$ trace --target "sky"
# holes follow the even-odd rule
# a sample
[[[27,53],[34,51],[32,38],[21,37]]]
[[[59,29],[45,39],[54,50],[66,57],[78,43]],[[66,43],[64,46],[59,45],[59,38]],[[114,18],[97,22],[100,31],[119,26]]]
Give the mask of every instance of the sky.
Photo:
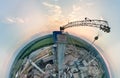
[[[96,28],[82,27],[78,27],[66,29],[67,30],[64,31],[69,33],[88,40],[91,42],[94,40],[94,36],[98,35],[99,33],[99,40],[94,43],[101,51],[100,52],[102,53],[106,60],[110,70],[113,78],[120,78],[120,60],[119,62],[120,56],[119,58],[120,52],[120,36],[118,36],[120,27],[119,25],[120,21],[119,16],[120,18],[120,0],[0,0],[0,78],[8,78],[9,69],[12,62],[15,57],[17,50],[24,46],[24,44],[30,40],[34,36],[38,36],[36,35],[42,36],[51,33],[55,30],[59,30],[59,27],[68,23],[69,22],[79,20],[83,20],[86,16],[90,19],[100,19],[107,20],[111,28],[111,32],[109,33],[105,33]]]

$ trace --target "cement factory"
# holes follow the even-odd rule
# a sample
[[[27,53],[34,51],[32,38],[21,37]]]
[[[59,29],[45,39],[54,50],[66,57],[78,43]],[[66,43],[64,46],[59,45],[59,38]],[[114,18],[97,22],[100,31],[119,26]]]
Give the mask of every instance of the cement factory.
[[[53,31],[53,33],[40,37],[37,38],[33,40],[26,45],[20,50],[13,63],[10,71],[9,78],[110,78],[110,74],[107,66],[106,63],[101,55],[101,54],[96,48],[94,45],[86,41],[81,38],[79,38],[68,33],[65,33],[64,30],[68,28],[73,27],[85,26],[98,28],[103,31],[107,33],[111,32],[110,31],[110,28],[107,21],[103,20],[91,19],[85,18],[84,20],[78,21],[69,22],[69,23],[60,27],[60,31]],[[94,41],[98,39],[98,36],[96,36]]]

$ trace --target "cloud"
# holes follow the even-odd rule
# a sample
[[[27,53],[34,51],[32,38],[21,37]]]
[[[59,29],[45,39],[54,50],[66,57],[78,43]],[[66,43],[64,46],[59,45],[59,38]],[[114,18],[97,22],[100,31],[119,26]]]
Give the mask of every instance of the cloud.
[[[99,10],[97,5],[97,1],[89,0],[80,0],[80,2],[73,4],[71,8],[72,8],[71,12],[69,12],[68,17],[69,20],[71,21],[78,20],[82,18],[83,20],[85,17],[92,18],[100,18],[100,10]]]
[[[48,7],[50,15],[52,15],[52,17],[56,20],[58,20],[63,17],[61,7],[57,5],[48,3],[47,2],[43,2],[42,4],[47,7]]]
[[[57,5],[52,4],[45,2],[43,2],[43,5],[49,8],[51,12],[52,12],[59,15],[62,13],[61,7]]]
[[[68,16],[69,20],[74,20],[78,19],[79,14],[81,9],[81,7],[76,5],[73,5],[72,7],[72,11]]]
[[[93,18],[91,17],[96,17],[95,14],[96,16],[96,12],[93,7],[94,3],[90,1],[86,3],[86,1],[81,0],[81,3],[79,3],[73,4],[72,7],[71,6],[68,8],[73,8],[72,9],[70,12],[68,9],[67,14],[65,13],[64,9],[61,9],[63,8],[59,5],[46,2],[41,3],[46,7],[47,7],[47,10],[48,12],[46,16],[48,17],[48,21],[49,23],[48,24],[52,26],[56,26],[54,27],[59,26],[66,24],[68,21],[76,21],[82,18],[83,19],[86,17]],[[93,16],[93,11],[95,13]],[[85,3],[84,5],[82,4]]]
[[[25,23],[25,20],[23,18],[15,17],[6,17],[4,21],[5,23],[9,23],[14,24],[12,23],[16,24],[20,24]]]
[[[85,4],[89,7],[94,5],[94,3],[93,2],[89,2]]]
[[[41,3],[48,8],[48,14],[45,16],[48,16],[48,24],[52,26],[54,26],[54,28],[59,28],[56,26],[59,26],[65,22],[65,16],[63,14],[62,8],[58,5],[53,4],[46,2]]]

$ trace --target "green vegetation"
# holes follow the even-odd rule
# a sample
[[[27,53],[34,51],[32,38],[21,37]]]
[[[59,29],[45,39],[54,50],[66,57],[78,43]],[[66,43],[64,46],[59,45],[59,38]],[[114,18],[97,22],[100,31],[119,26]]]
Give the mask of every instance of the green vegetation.
[[[47,36],[49,37],[46,36],[45,38],[37,39],[33,41],[28,44],[21,50],[16,58],[15,62],[14,60],[13,69],[12,68],[13,72],[10,74],[14,75],[10,77],[13,77],[11,78],[15,77],[16,72],[22,67],[19,66],[21,66],[23,61],[25,57],[29,56],[32,52],[43,47],[48,46],[53,44],[53,40],[52,35]],[[68,41],[68,44],[76,45],[77,46],[84,47],[88,44],[85,44],[85,42],[81,41],[79,41],[73,37],[70,36],[72,35],[68,35],[68,39],[67,37]]]
[[[10,71],[13,71],[11,72],[10,73],[10,78],[15,78],[15,76],[17,72],[21,67],[24,59],[25,58],[31,54],[33,52],[37,50],[46,46],[49,46],[55,43],[53,41],[52,35],[46,35],[48,36],[41,37],[36,39],[32,41],[28,44],[22,49],[21,50],[15,59],[15,60]],[[70,44],[74,45],[78,47],[81,47],[87,50],[91,50],[95,52],[97,52],[97,50],[94,50],[96,49],[89,44],[83,40],[79,38],[69,35],[67,35],[67,43]],[[105,78],[105,75],[103,74],[102,78]],[[52,55],[52,53],[51,51],[49,55]],[[98,59],[102,57],[97,57]],[[100,62],[103,60],[99,60]]]
[[[24,55],[23,55],[19,58],[24,58],[30,54],[32,52],[40,48],[46,46],[54,44],[53,43],[53,42],[52,38],[48,38],[44,39],[40,41],[38,41],[33,44],[25,51]]]
[[[30,43],[25,46],[19,53],[14,62],[12,68],[11,67],[12,72],[10,72],[11,74],[10,73],[10,78],[16,77],[15,76],[15,75],[20,68],[21,68],[23,60],[24,60],[24,58],[28,56],[34,51],[45,46],[48,46],[53,44],[53,40],[51,35],[49,36],[50,35],[46,36],[44,39],[44,37],[39,39],[34,40]]]

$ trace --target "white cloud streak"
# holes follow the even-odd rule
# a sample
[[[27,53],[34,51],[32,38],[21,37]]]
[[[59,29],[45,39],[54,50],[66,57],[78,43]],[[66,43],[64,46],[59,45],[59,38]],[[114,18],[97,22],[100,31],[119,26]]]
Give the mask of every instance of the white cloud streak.
[[[44,5],[50,8],[51,10],[52,8],[51,12],[52,11],[55,13],[61,14],[62,13],[61,8],[60,6],[51,4],[46,2],[43,2],[43,6]]]
[[[76,18],[78,18],[81,8],[80,6],[74,5],[72,7],[72,11],[68,16],[69,20],[76,20]]]
[[[43,5],[49,8],[50,16],[51,14],[54,19],[55,20],[59,20],[63,17],[61,7],[57,5],[52,4],[45,2],[43,2]]]
[[[4,21],[4,22],[12,24],[20,24],[25,23],[25,20],[23,18],[15,17],[6,17]]]
[[[47,15],[46,16],[48,17],[47,21],[48,19],[48,24],[50,27],[50,28],[54,30],[55,29],[60,28],[57,26],[59,26],[65,22],[65,16],[63,14],[62,8],[58,5],[53,4],[46,2],[41,3],[46,7],[47,7],[48,11]]]

